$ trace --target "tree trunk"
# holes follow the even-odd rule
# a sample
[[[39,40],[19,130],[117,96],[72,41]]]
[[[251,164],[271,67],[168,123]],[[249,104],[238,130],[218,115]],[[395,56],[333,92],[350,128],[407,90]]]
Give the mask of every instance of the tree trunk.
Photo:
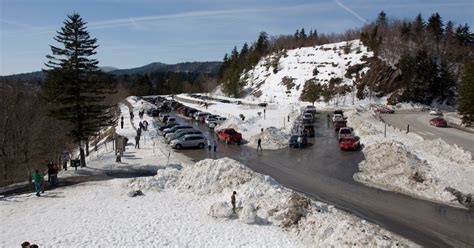
[[[90,152],[89,151],[89,139],[87,139],[85,143],[86,153],[86,154],[84,155],[89,156]]]
[[[85,153],[83,148],[81,146],[80,149],[80,157],[81,167],[86,167]]]

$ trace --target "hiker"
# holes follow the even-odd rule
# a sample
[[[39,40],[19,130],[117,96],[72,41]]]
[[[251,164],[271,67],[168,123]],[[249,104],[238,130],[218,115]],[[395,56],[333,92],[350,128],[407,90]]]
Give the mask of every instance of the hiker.
[[[63,168],[66,172],[67,170],[67,164],[71,159],[71,157],[69,151],[66,151],[66,149],[63,153],[62,161],[63,165]]]
[[[123,129],[124,123],[124,118],[125,117],[121,116],[121,129]]]
[[[217,142],[215,141],[213,142],[214,148],[214,154],[217,150]]]
[[[233,195],[232,193],[231,198],[232,209],[235,214],[236,211],[236,193],[237,195],[236,191],[233,191]]]
[[[135,148],[140,149],[139,144],[140,139],[140,135],[137,135],[135,138]]]
[[[147,130],[148,126],[148,123],[145,119],[143,122],[144,131],[148,131],[148,128]]]
[[[57,165],[55,163],[53,166],[53,174],[51,174],[51,182],[52,186],[57,186],[58,182],[58,175],[59,169]]]
[[[47,180],[49,185],[51,186],[52,184],[52,176],[54,173],[53,163],[51,162],[50,161],[47,165],[47,170],[45,172],[48,176],[48,180]]]
[[[139,129],[144,129],[144,126],[142,122],[140,120],[139,125]]]
[[[261,138],[259,138],[257,142],[257,152],[260,148],[261,151],[263,151],[261,144]]]
[[[41,174],[39,172],[37,168],[34,173],[32,175],[32,179],[34,183],[35,187],[36,196],[40,196],[40,192],[42,187],[41,186],[41,185],[43,178]]]
[[[208,151],[210,152],[211,151],[212,143],[210,139],[208,139]]]
[[[130,111],[130,119],[133,120],[134,116],[133,111]]]
[[[290,122],[290,115],[288,115],[287,120],[288,118],[288,122]]]
[[[142,129],[140,128],[138,128],[137,131],[137,136],[141,136]]]

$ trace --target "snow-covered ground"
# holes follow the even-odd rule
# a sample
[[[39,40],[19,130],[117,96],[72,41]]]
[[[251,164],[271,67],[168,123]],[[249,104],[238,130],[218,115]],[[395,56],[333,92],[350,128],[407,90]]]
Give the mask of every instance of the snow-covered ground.
[[[322,84],[328,84],[331,78],[342,78],[342,84],[353,85],[353,78],[346,78],[345,75],[347,69],[351,66],[363,63],[362,57],[372,57],[373,53],[368,51],[367,47],[364,46],[360,40],[351,40],[353,41],[342,42],[310,47],[304,47],[283,52],[271,54],[261,59],[256,66],[241,76],[241,79],[248,82],[243,91],[251,93],[245,99],[285,104],[298,102],[305,82],[310,79],[315,79]],[[272,61],[278,61],[277,66],[276,74],[272,65]],[[284,78],[290,79],[292,84],[283,84]],[[361,72],[367,71],[370,68],[363,68]],[[347,46],[349,50],[343,50]],[[312,72],[317,69],[317,73]]]
[[[115,163],[115,157],[112,151],[105,151],[105,147],[100,147],[101,155],[91,159],[87,170],[104,170],[150,168],[157,170],[157,175],[153,177],[88,182],[70,187],[57,188],[37,197],[32,193],[3,198],[0,204],[2,247],[17,246],[26,240],[44,247],[125,246],[147,246],[234,247],[238,246],[261,247],[368,246],[414,246],[416,245],[377,226],[338,210],[332,206],[305,198],[278,184],[272,178],[254,172],[236,161],[226,158],[218,160],[209,159],[194,163],[182,155],[173,153],[168,147],[160,142],[150,142],[157,138],[150,132],[148,141],[142,142],[139,150],[129,145],[121,163]],[[128,108],[122,104],[121,109],[126,121],[124,130],[117,128],[121,134],[127,136],[132,144],[135,132],[128,118]],[[229,203],[230,193],[237,190],[237,214],[233,214]],[[143,196],[129,197],[127,193],[139,189],[143,192]],[[143,104],[133,98],[127,98],[137,110]],[[166,156],[170,153],[171,157],[169,164]],[[134,125],[139,121],[136,116]]]
[[[384,139],[384,124],[375,117],[372,111],[367,108],[360,107],[356,110],[347,112],[348,120],[348,125],[354,128],[357,135],[361,137],[361,140],[365,147],[363,151],[366,159],[359,164],[360,172],[354,175],[354,179],[369,185],[387,190],[400,192],[417,197],[460,206],[457,202],[453,202],[454,196],[444,189],[448,186],[467,194],[474,193],[474,164],[472,160],[472,154],[454,145],[450,145],[440,139],[426,140],[414,133],[408,133],[387,126],[387,137]]]

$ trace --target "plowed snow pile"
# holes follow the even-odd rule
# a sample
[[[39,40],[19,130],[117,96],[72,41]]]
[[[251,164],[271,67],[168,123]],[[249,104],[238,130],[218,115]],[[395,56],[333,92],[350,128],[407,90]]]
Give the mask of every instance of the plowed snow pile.
[[[135,189],[145,189],[149,190],[155,188],[162,191],[175,191],[185,194],[196,194],[204,199],[209,198],[213,199],[208,207],[208,217],[230,222],[238,221],[245,224],[268,225],[280,227],[298,237],[309,246],[361,246],[365,247],[386,246],[414,246],[414,244],[375,225],[340,211],[329,205],[311,200],[292,191],[280,185],[270,177],[254,172],[235,160],[224,158],[216,160],[208,159],[200,161],[192,165],[185,166],[181,169],[174,167],[159,169],[156,176],[151,179],[134,179],[129,182],[128,187]],[[237,191],[237,213],[233,212],[230,203],[230,197],[233,191]]]
[[[453,195],[445,190],[448,186],[467,194],[474,193],[474,165],[471,153],[464,150],[455,145],[450,145],[441,139],[431,140],[425,140],[416,134],[403,132],[387,126],[387,137],[384,137],[384,124],[373,116],[369,110],[360,110],[347,112],[349,124],[361,138],[361,140],[365,147],[363,151],[366,159],[359,164],[360,173],[354,174],[354,179],[366,184],[383,189],[400,192],[422,198],[460,206]]]

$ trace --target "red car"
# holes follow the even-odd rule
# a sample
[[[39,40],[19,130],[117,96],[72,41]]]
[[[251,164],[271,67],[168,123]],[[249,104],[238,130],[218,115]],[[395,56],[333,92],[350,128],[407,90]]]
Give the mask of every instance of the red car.
[[[383,107],[385,108],[379,108],[374,111],[379,113],[383,114],[393,114],[395,111],[393,109],[387,108]]]
[[[222,140],[227,143],[236,142],[239,146],[242,140],[242,135],[236,131],[232,128],[226,128],[224,129],[219,130],[215,133],[217,134],[217,138],[218,140]]]
[[[436,117],[436,118],[431,119],[429,123],[431,124],[429,125],[432,125],[436,127],[447,127],[447,123],[446,120],[440,117]]]
[[[347,127],[346,122],[347,121],[335,121],[333,124],[335,130],[338,131],[339,131],[340,128]]]
[[[355,136],[348,136],[340,139],[339,144],[339,146],[341,150],[357,150],[360,146],[360,141],[359,137]]]

